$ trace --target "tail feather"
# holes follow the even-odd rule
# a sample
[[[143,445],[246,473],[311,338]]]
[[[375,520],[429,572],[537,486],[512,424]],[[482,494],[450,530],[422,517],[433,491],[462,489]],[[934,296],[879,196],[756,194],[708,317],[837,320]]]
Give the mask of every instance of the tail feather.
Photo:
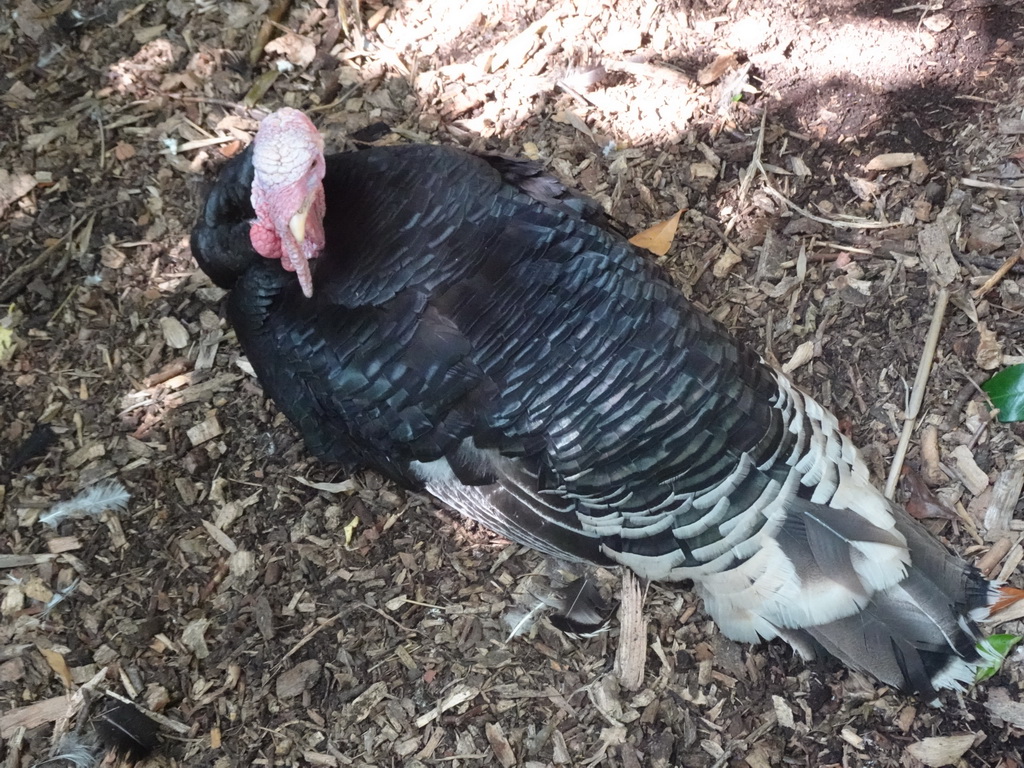
[[[942,687],[957,687],[969,680],[979,657],[975,645],[982,636],[975,622],[987,615],[1004,595],[973,568],[950,554],[942,543],[871,487],[864,487],[868,505],[888,507],[891,524],[887,530],[860,515],[856,509],[840,509],[798,498],[788,500],[781,524],[765,532],[759,553],[730,570],[708,576],[699,586],[709,610],[725,633],[737,639],[784,637],[807,659],[827,653],[898,688],[927,695]]]
[[[904,536],[896,528],[883,529],[851,510],[838,509],[793,496],[777,500],[779,522],[760,532],[755,553],[732,568],[704,576],[697,585],[710,612],[725,633],[738,640],[754,641],[777,636],[779,628],[799,628],[841,619],[862,611],[876,591],[899,583],[906,576],[908,555]]]
[[[909,691],[929,696],[938,688],[958,688],[969,680],[980,658],[975,645],[983,637],[974,620],[987,615],[1002,593],[975,569],[951,556],[943,545],[926,531],[913,523],[901,509],[893,508],[897,531],[905,537],[911,565],[902,580],[890,587],[877,591],[859,613],[817,625],[797,628],[779,627],[779,635],[791,642],[804,656],[812,657],[822,650],[851,666],[871,673],[884,682]]]
[[[863,592],[872,588],[877,582],[890,583],[904,575],[907,559],[905,538],[897,531],[883,529],[869,523],[849,511],[812,503],[796,501],[791,507],[778,538],[783,547],[783,552],[793,560],[801,550],[803,557],[813,561],[813,568],[830,580],[839,581],[852,591]]]
[[[935,655],[923,653],[912,644],[897,636],[892,626],[874,610],[874,605],[869,605],[861,613],[823,625],[799,629],[780,629],[780,636],[791,644],[806,658],[814,658],[823,655],[833,656],[852,668],[869,672],[882,681],[908,691],[928,695],[934,692],[933,678],[939,670],[934,669]]]

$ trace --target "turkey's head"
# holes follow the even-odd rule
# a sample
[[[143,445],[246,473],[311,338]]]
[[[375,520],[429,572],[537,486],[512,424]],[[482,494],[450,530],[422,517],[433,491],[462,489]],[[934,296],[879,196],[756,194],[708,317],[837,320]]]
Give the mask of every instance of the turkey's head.
[[[325,205],[323,183],[325,168],[323,139],[311,121],[299,110],[284,108],[266,117],[262,122],[253,143],[254,180],[251,189],[251,200],[256,216],[250,231],[250,240],[255,250],[263,257],[281,259],[284,269],[295,272],[303,292],[308,297],[312,297],[312,280],[309,261],[319,255],[325,244],[323,220]]]

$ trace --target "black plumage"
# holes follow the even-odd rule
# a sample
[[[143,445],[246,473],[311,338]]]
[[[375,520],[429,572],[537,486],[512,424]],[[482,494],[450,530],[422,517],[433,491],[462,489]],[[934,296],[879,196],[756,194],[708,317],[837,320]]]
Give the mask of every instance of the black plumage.
[[[375,469],[410,489],[424,491],[504,535],[555,556],[631,567],[647,579],[695,579],[708,608],[727,634],[744,640],[783,635],[807,656],[824,650],[891,683],[922,692],[963,679],[975,658],[976,619],[994,599],[994,589],[871,486],[861,458],[830,415],[689,303],[661,270],[607,226],[598,207],[528,162],[412,144],[328,156],[324,181],[326,249],[313,263],[313,296],[306,299],[291,272],[260,256],[249,245],[251,148],[225,165],[192,235],[192,250],[203,270],[230,292],[227,315],[265,390],[301,432],[310,450],[327,461]]]

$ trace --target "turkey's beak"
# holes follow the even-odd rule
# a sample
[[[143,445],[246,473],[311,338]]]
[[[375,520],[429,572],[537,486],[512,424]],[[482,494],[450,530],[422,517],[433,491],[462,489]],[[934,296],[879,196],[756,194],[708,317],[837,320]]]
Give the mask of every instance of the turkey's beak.
[[[309,203],[307,202],[302,207],[294,216],[288,220],[288,229],[292,232],[292,236],[296,243],[300,243],[306,239],[306,219],[309,215]]]
[[[299,208],[288,221],[288,229],[292,232],[292,236],[296,243],[303,243],[306,238],[306,220],[309,216],[309,209],[312,208],[313,202],[316,198],[316,194],[317,188],[312,188],[309,192],[302,200],[302,204]]]

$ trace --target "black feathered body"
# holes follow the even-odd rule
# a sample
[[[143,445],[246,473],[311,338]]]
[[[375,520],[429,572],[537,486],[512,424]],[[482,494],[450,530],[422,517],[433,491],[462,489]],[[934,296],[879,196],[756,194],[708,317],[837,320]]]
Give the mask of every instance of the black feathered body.
[[[976,633],[969,617],[989,600],[988,585],[873,488],[860,455],[827,412],[691,305],[651,261],[603,224],[597,207],[526,163],[436,147],[381,147],[327,158],[326,250],[314,263],[314,297],[304,298],[293,275],[255,254],[248,243],[250,163],[247,152],[224,169],[193,235],[193,253],[212,279],[230,290],[228,316],[265,390],[301,432],[311,450],[326,460],[376,469],[411,489],[422,490],[507,537],[556,556],[630,567],[646,579],[693,580],[725,633],[742,640],[783,636],[807,655],[823,649],[890,682],[923,691],[963,675]]]

